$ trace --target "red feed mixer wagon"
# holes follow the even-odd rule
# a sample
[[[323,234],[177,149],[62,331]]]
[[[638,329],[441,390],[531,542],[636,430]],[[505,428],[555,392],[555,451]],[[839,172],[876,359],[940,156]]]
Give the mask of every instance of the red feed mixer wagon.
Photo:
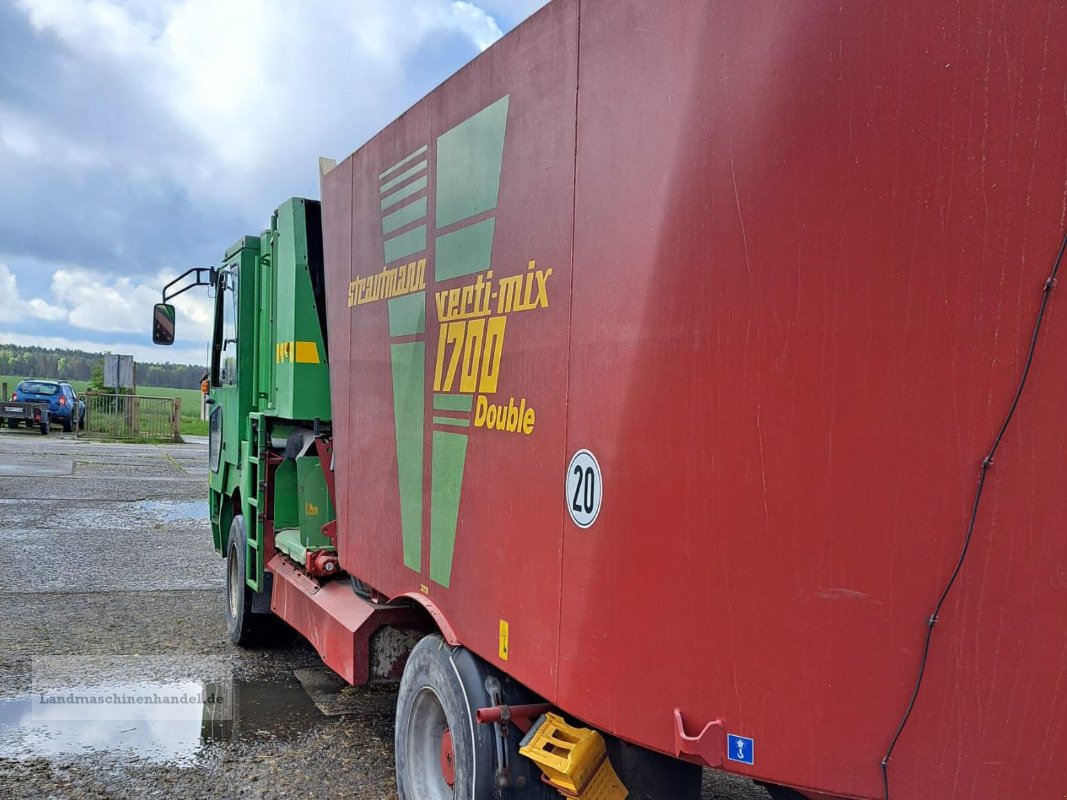
[[[1063,238],[1067,184],[1065,8],[1061,2],[846,4],[557,0],[465,68],[324,177],[323,202],[341,563],[389,596],[420,595],[443,616],[454,639],[587,725],[650,749],[799,789],[809,797],[883,798],[883,760],[917,683],[929,618],[961,555],[984,459],[1018,389],[1044,288]],[[1027,385],[988,473],[965,563],[934,625],[921,691],[887,767],[894,800],[1067,796],[1067,379],[1067,314],[1053,292]],[[401,263],[425,261],[425,295],[409,315],[374,282],[404,231],[421,246]],[[425,159],[425,215],[383,236],[382,185]],[[567,465],[580,450],[592,454],[603,494],[593,521]],[[752,754],[727,750],[728,736],[751,742]]]
[[[803,3],[730,0],[554,0],[340,163],[323,165],[320,279],[311,243],[294,261],[324,298],[326,336],[287,334],[269,348],[295,397],[328,367],[330,407],[271,440],[257,417],[258,469],[325,470],[335,516],[308,557],[260,519],[244,592],[272,590],[270,609],[308,636],[330,666],[354,683],[368,680],[369,631],[408,624],[429,635],[407,657],[397,705],[397,785],[404,800],[544,797],[540,776],[577,797],[622,797],[617,789],[565,770],[553,759],[566,749],[592,770],[601,754],[563,722],[599,731],[610,763],[633,799],[698,796],[701,766],[724,769],[769,784],[776,799],[969,800],[1067,797],[1067,305],[1057,282],[1067,215],[1067,7],[1061,0]],[[217,546],[229,523],[226,489],[212,482]],[[283,211],[273,231],[231,252],[292,241]],[[309,243],[320,207],[306,201]],[[285,324],[317,326],[313,312]]]

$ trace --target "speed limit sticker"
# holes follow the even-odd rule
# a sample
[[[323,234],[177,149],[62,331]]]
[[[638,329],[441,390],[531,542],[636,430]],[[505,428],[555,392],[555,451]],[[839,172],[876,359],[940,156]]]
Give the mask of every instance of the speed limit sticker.
[[[570,517],[578,527],[585,529],[593,525],[599,515],[603,494],[602,476],[598,461],[589,450],[581,449],[572,456],[567,471],[565,482],[565,500]]]

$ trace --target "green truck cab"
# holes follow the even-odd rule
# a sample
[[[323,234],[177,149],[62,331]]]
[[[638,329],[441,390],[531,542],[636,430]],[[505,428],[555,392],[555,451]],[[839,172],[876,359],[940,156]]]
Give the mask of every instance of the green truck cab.
[[[164,288],[163,300],[154,310],[153,339],[158,344],[173,344],[175,313],[168,301],[190,288],[206,285],[213,290],[215,307],[209,378],[209,507],[214,547],[228,559],[228,619],[231,636],[238,644],[246,641],[255,626],[244,610],[268,613],[271,575],[265,568],[268,555],[279,550],[313,575],[325,577],[338,572],[334,543],[326,533],[336,518],[328,486],[329,452],[322,442],[329,436],[331,416],[320,205],[315,201],[293,197],[274,212],[269,229],[257,236],[243,236],[226,251],[219,267],[191,269]]]

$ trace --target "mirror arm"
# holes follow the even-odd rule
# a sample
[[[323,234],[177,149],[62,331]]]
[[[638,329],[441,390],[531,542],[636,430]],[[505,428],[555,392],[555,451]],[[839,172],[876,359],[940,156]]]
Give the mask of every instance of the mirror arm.
[[[216,282],[218,272],[213,266],[208,268],[192,268],[183,273],[165,286],[162,291],[163,303],[167,303],[170,300],[193,288],[200,286],[212,286]],[[178,289],[171,288],[189,276],[195,274],[194,281]]]

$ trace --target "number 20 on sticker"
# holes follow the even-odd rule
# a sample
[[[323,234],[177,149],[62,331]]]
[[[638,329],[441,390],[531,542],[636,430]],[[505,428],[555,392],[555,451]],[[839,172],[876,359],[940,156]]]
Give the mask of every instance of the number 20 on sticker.
[[[598,517],[602,503],[603,491],[602,477],[598,461],[589,449],[581,449],[573,455],[568,466],[565,482],[565,500],[570,517],[577,526],[584,529],[591,527]]]

